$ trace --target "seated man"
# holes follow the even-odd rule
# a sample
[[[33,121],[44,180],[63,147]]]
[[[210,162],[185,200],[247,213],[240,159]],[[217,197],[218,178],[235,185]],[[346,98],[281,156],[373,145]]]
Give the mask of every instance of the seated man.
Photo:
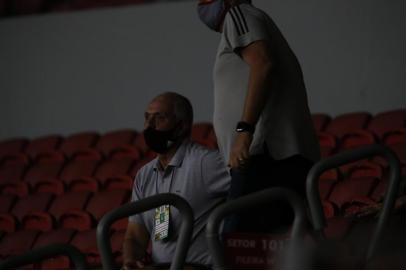
[[[213,209],[225,200],[230,185],[230,177],[220,153],[216,150],[211,150],[190,141],[193,118],[193,109],[188,99],[176,93],[168,92],[156,97],[150,102],[145,112],[144,132],[143,133],[146,143],[159,156],[140,169],[135,178],[132,195],[132,202],[161,193],[174,193],[180,195],[188,201],[194,212],[194,223],[193,236],[187,256],[186,263],[210,266],[211,261],[204,233],[208,217]],[[170,263],[175,253],[177,232],[180,227],[180,219],[178,211],[172,207],[163,206],[131,217],[130,216],[123,247],[123,269],[129,270],[143,267],[145,263],[146,252],[150,239],[152,244],[152,263]],[[159,225],[155,228],[156,216],[163,218],[158,221]]]

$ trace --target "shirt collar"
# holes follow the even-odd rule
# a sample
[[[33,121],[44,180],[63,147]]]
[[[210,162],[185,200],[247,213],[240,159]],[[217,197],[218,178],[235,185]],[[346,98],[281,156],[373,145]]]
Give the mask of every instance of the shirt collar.
[[[183,160],[185,156],[187,146],[190,144],[190,139],[185,139],[182,143],[178,148],[168,165],[168,167],[181,167]],[[161,168],[158,157],[156,159],[155,157],[155,162],[153,168],[155,171]]]

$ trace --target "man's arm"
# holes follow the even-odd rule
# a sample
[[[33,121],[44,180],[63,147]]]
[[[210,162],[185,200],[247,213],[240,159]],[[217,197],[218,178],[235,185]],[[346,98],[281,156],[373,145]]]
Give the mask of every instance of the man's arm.
[[[268,43],[263,40],[259,40],[252,43],[245,47],[238,49],[237,51],[245,62],[249,65],[250,69],[248,90],[246,96],[241,120],[255,126],[266,103],[270,89],[271,82],[272,60]],[[239,132],[236,137],[231,150],[229,165],[233,168],[241,167],[243,164],[238,160],[245,160],[249,158],[249,149],[253,137],[251,133],[247,132]]]
[[[130,270],[144,267],[145,260],[147,247],[150,238],[148,233],[146,229],[143,225],[129,221],[125,235],[123,246],[123,269]]]

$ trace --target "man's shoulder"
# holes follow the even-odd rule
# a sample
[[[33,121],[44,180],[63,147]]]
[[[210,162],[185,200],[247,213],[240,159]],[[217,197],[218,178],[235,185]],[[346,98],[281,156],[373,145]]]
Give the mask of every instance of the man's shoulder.
[[[197,143],[193,142],[191,142],[191,143],[188,147],[185,156],[184,161],[188,162],[192,162],[194,164],[206,164],[206,166],[219,166],[225,163],[223,159],[223,157],[218,149],[212,149]],[[208,165],[211,164],[213,165]]]
[[[191,141],[188,145],[186,153],[187,156],[188,154],[188,157],[201,158],[205,157],[209,155],[219,155],[219,151],[216,149],[211,149],[205,146],[198,143],[194,142]]]
[[[137,173],[137,177],[142,179],[153,171],[155,167],[157,160],[156,162],[156,158],[153,159],[144,165],[139,169]]]

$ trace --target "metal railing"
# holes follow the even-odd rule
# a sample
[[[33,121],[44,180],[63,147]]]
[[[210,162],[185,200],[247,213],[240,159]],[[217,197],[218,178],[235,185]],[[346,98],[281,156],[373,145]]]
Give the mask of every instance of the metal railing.
[[[265,190],[253,193],[225,203],[216,208],[209,217],[206,229],[206,236],[213,260],[213,264],[216,270],[229,270],[230,268],[226,262],[223,246],[219,236],[219,230],[221,222],[225,217],[231,214],[243,212],[255,207],[269,203],[276,200],[283,200],[288,202],[292,206],[295,216],[291,233],[291,241],[294,242],[304,236],[306,221],[306,214],[302,199],[293,191],[283,188],[271,188]]]
[[[47,246],[26,252],[26,253],[8,258],[0,262],[0,270],[12,269],[37,262],[46,259],[58,256],[68,256],[74,264],[75,269],[82,270],[88,270],[89,268],[84,254],[81,253],[78,249],[73,246],[66,244],[53,244]]]
[[[306,194],[310,209],[312,224],[313,222],[314,229],[323,240],[325,237],[323,230],[326,225],[326,220],[323,211],[322,204],[319,193],[318,179],[322,173],[330,169],[349,163],[378,155],[383,157],[388,161],[390,170],[389,175],[389,184],[386,193],[383,205],[383,208],[381,212],[367,251],[366,257],[366,261],[370,260],[374,255],[378,244],[382,236],[385,227],[388,221],[391,211],[393,208],[398,192],[400,180],[400,164],[399,160],[392,150],[385,146],[376,144],[360,147],[356,149],[346,151],[324,159],[315,164],[311,169],[308,174],[306,182]]]
[[[112,270],[119,269],[119,267],[114,260],[113,253],[110,244],[110,238],[109,231],[112,224],[117,220],[149,210],[164,205],[172,205],[178,209],[182,220],[178,236],[175,254],[171,263],[170,270],[181,270],[184,264],[192,235],[194,219],[193,211],[187,201],[178,195],[167,193],[152,196],[135,202],[129,203],[111,211],[104,216],[100,221],[97,227],[97,243],[101,258],[102,264],[104,269]]]

